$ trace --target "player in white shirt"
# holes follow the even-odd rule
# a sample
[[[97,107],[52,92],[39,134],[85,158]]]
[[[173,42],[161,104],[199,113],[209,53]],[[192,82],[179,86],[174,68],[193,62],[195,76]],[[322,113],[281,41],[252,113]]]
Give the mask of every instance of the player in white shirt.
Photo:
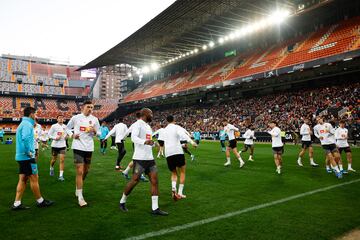
[[[314,127],[314,134],[320,141],[323,148],[324,149],[327,161],[329,161],[330,166],[327,165],[327,168],[332,168],[337,178],[342,178],[342,166],[338,166],[338,164],[340,160],[340,155],[337,148],[335,144],[335,130],[331,124],[329,123],[325,123],[322,116],[317,116],[316,119],[318,124]]]
[[[123,175],[125,179],[129,180],[130,179],[129,175],[128,175],[130,171],[133,167],[133,161],[130,161],[128,164],[128,165],[124,171],[122,171],[122,175]],[[129,127],[126,133],[123,138],[123,141],[125,141],[125,138],[130,134],[131,134],[133,126],[136,122]],[[141,174],[140,180],[144,182],[148,182],[148,181],[144,175],[145,174]],[[136,112],[136,118],[138,121],[141,117],[140,112]],[[132,145],[134,151],[134,142]]]
[[[271,121],[268,125],[271,129],[271,130],[267,132],[271,135],[272,139],[272,148],[274,157],[274,161],[276,166],[276,172],[279,174],[281,174],[282,162],[282,155],[284,152],[283,143],[281,137],[281,131],[279,127],[277,127],[277,123],[275,121]]]
[[[91,162],[92,154],[94,150],[94,142],[93,138],[96,136],[100,136],[100,125],[98,119],[94,116],[92,114],[94,107],[93,103],[90,101],[86,101],[83,105],[82,113],[77,115],[73,116],[68,123],[66,129],[69,136],[73,138],[72,147],[74,154],[74,161],[76,169],[76,195],[78,198],[78,202],[80,207],[86,206],[87,204],[83,196],[83,188],[84,182],[89,170]]]
[[[133,155],[134,167],[132,178],[129,182],[125,188],[120,201],[120,206],[119,206],[122,211],[127,212],[128,210],[125,205],[127,198],[131,192],[140,180],[141,173],[148,174],[151,184],[152,214],[164,216],[168,215],[168,213],[161,210],[158,205],[158,179],[157,168],[156,164],[154,160],[152,149],[154,145],[154,141],[152,140],[152,136],[153,132],[149,124],[152,120],[153,116],[151,109],[145,108],[140,111],[141,118],[137,122],[133,124],[131,135],[131,139],[134,143],[135,150]]]
[[[66,147],[66,141],[67,135],[66,130],[66,126],[64,123],[64,119],[63,115],[58,115],[57,118],[57,123],[52,125],[49,131],[48,135],[51,140],[52,138],[51,148],[52,146],[52,157],[50,163],[50,176],[54,176],[54,165],[56,162],[59,154],[60,163],[59,168],[59,178],[57,178],[61,181],[64,181],[64,167]]]
[[[39,138],[41,143],[41,147],[43,151],[49,147],[48,144],[49,137],[48,136],[48,130],[47,132],[46,128],[42,128],[41,131],[40,137]]]
[[[171,172],[172,196],[175,201],[179,199],[186,198],[186,197],[183,193],[184,186],[185,180],[185,174],[186,168],[184,152],[179,139],[184,139],[189,142],[195,147],[198,145],[191,139],[189,135],[185,133],[184,129],[178,125],[175,124],[173,116],[167,116],[168,125],[164,128],[164,136],[165,154],[167,162],[168,168]],[[177,193],[177,188],[178,170],[180,173],[179,189]]]
[[[237,142],[235,136],[235,132],[240,130],[233,125],[227,122],[229,121],[225,119],[223,121],[224,130],[228,137],[229,143],[229,144],[226,149],[226,163],[223,165],[226,166],[232,165],[231,164],[230,151],[232,151],[240,163],[240,168],[242,168],[245,163],[242,159],[237,149]]]
[[[36,162],[38,161],[39,151],[39,146],[40,138],[42,130],[42,128],[40,124],[39,125],[36,119],[35,118],[34,133],[35,142],[34,140],[35,146],[35,158]]]
[[[250,149],[250,153],[248,161],[254,161],[253,157],[254,151],[254,141],[256,138],[254,134],[254,128],[251,124],[243,135],[243,138],[245,138],[244,145],[243,149],[240,151],[239,152],[240,157],[242,152],[247,152],[248,149]]]
[[[128,131],[128,127],[123,123],[123,119],[121,118],[120,117],[118,125],[117,123],[106,136],[104,139],[105,140],[107,139],[114,134],[115,134],[115,142],[117,146],[118,152],[118,156],[116,162],[115,170],[120,170],[120,164],[126,153],[125,145],[125,141],[124,139],[127,132]]]
[[[305,118],[303,123],[300,129],[300,134],[302,137],[302,148],[299,154],[297,162],[299,166],[303,166],[302,162],[302,158],[304,155],[307,149],[308,149],[309,154],[310,164],[311,166],[316,167],[319,165],[315,163],[313,157],[313,149],[312,145],[311,136],[313,133],[310,127],[311,123],[309,119]]]
[[[160,158],[160,156],[164,156],[164,127],[161,123],[160,126],[160,128],[153,133],[153,136],[159,135],[157,136],[157,140],[159,145],[159,149],[158,153],[157,158]]]
[[[348,131],[345,127],[345,122],[344,120],[340,120],[339,122],[339,126],[335,131],[336,144],[339,150],[340,155],[340,157],[343,150],[346,154],[346,156],[348,164],[348,171],[356,172],[352,167],[352,155],[350,147],[348,141],[347,142],[348,136]]]
[[[182,137],[181,136],[180,141],[181,145],[184,152],[185,153],[187,153],[190,157],[192,162],[193,161],[195,160],[195,156],[191,153],[187,144],[188,143],[187,141],[187,137],[186,139]],[[178,123],[178,124],[184,132],[185,134],[191,138],[191,134],[184,128]]]

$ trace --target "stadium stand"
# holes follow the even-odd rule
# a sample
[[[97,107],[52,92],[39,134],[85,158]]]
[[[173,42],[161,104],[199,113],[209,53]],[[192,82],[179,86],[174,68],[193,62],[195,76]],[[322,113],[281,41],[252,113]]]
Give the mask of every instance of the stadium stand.
[[[315,32],[279,43],[278,45],[273,45],[267,48],[240,54],[235,57],[229,57],[214,63],[206,65],[188,72],[179,73],[169,77],[151,82],[145,82],[124,98],[124,102],[132,102],[178,92],[186,91],[195,88],[211,85],[220,82],[235,79],[253,74],[262,73],[288,66],[336,55],[342,53],[352,51],[360,48],[360,17],[358,16],[327,27],[324,27]]]
[[[327,114],[329,119],[335,121],[337,116],[330,113],[342,111],[342,117],[346,118],[351,121],[360,118],[360,101],[358,97],[360,93],[360,82],[337,86],[332,86],[327,87],[306,89],[299,91],[284,92],[265,96],[239,99],[234,101],[218,103],[209,105],[185,107],[168,110],[155,111],[153,123],[165,122],[167,115],[174,115],[177,122],[190,131],[194,131],[198,129],[203,132],[217,132],[222,125],[222,121],[225,116],[238,127],[245,117],[251,117],[257,131],[263,131],[267,129],[267,121],[275,119],[279,122],[280,128],[287,131],[298,130],[303,117],[313,117],[320,114]],[[125,117],[125,122],[129,125],[135,121],[135,117],[133,113]]]

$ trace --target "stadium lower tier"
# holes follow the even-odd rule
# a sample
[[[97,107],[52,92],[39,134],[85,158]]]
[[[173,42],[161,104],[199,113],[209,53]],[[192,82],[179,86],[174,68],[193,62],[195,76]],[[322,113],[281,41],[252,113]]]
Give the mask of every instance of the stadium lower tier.
[[[253,125],[256,131],[266,131],[268,127],[267,125],[270,120],[276,120],[283,131],[291,132],[298,131],[302,122],[305,117],[312,119],[317,115],[323,115],[327,116],[328,120],[336,122],[340,118],[348,119],[348,125],[352,125],[359,130],[360,128],[360,123],[359,119],[360,115],[360,81],[336,86],[330,84],[328,87],[304,89],[297,91],[292,91],[284,92],[262,96],[256,96],[234,100],[230,100],[212,105],[184,107],[168,110],[154,111],[154,118],[152,122],[155,129],[159,127],[157,124],[161,123],[166,124],[166,117],[173,114],[176,122],[180,124],[189,131],[199,130],[202,132],[216,132],[223,128],[223,120],[226,119],[232,124],[238,127],[245,118],[250,118]],[[135,121],[135,114],[133,113],[125,117],[125,123],[128,125]],[[240,129],[244,131],[245,127]]]
[[[318,29],[317,31],[282,42],[263,49],[251,50],[233,57],[228,57],[219,61],[203,66],[191,71],[180,73],[158,80],[145,82],[125,97],[124,102],[130,102],[137,101],[179,92],[183,92],[188,90],[212,85],[228,81],[232,81],[238,79],[247,79],[251,80],[257,73],[263,77],[276,75],[278,69],[289,67],[293,71],[297,69],[303,69],[305,63],[338,55],[355,51],[360,48],[360,17],[355,17],[350,19],[342,21],[336,24]]]
[[[5,119],[18,119],[22,117],[22,109],[27,106],[34,106],[37,110],[37,117],[40,119],[48,119],[46,120],[56,119],[57,115],[62,114],[67,119],[71,118],[75,114],[81,112],[81,106],[82,102],[80,100],[72,99],[50,99],[40,98],[18,97],[0,97],[0,118]],[[99,119],[103,119],[111,113],[116,110],[118,104],[118,100],[110,99],[94,99],[94,116],[98,117]]]

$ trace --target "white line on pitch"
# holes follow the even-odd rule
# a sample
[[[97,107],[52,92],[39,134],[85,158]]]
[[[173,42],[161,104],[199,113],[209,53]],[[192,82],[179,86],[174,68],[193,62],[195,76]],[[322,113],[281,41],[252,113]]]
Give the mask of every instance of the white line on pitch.
[[[224,219],[230,218],[236,216],[249,212],[276,205],[286,202],[304,197],[329,190],[347,185],[355,183],[360,181],[360,179],[356,179],[358,180],[354,180],[326,187],[303,193],[295,195],[285,198],[266,203],[240,210],[217,216],[197,221],[164,229],[157,231],[155,231],[140,235],[127,238],[124,240],[140,240],[163,235],[178,231],[183,230],[210,223]]]

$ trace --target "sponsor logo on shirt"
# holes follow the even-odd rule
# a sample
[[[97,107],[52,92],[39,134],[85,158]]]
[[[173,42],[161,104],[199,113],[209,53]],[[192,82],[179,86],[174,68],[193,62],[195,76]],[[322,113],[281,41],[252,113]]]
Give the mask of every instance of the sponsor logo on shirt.
[[[87,128],[88,127],[82,126],[80,126],[80,131],[82,132],[86,132]]]
[[[146,140],[151,140],[152,136],[151,138],[151,134],[146,134]]]

